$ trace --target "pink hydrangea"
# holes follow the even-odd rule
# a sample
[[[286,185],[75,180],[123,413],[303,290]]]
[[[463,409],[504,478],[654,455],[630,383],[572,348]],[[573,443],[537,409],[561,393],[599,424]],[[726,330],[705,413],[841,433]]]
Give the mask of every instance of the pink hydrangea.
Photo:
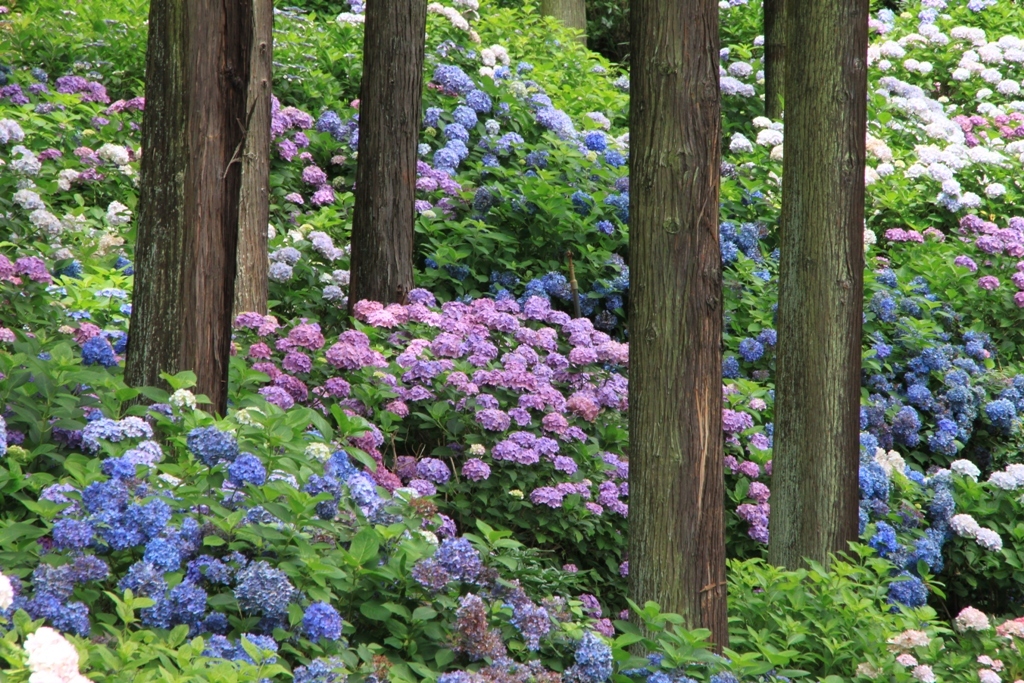
[[[961,632],[972,631],[984,631],[990,628],[990,623],[988,617],[982,612],[972,607],[965,607],[954,620],[954,625],[957,631]]]
[[[982,289],[989,291],[994,290],[1000,286],[1000,281],[995,276],[987,275],[978,279],[978,286]]]

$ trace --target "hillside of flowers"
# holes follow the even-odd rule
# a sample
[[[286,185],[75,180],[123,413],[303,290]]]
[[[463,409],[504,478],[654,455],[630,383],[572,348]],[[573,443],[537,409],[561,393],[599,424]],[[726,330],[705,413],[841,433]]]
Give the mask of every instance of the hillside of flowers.
[[[726,298],[723,397],[731,650],[713,656],[703,633],[680,629],[681,617],[628,602],[629,196],[628,73],[585,48],[528,2],[514,9],[492,0],[449,0],[429,4],[423,122],[417,178],[416,288],[401,306],[359,302],[348,320],[349,242],[358,141],[363,2],[349,0],[340,13],[317,14],[323,3],[275,10],[269,315],[244,312],[235,318],[229,413],[214,417],[187,372],[165,377],[170,389],[125,387],[122,377],[131,308],[143,86],[146,2],[23,0],[0,9],[0,678],[15,683],[294,681],[298,683],[769,683],[775,681],[1018,682],[1024,670],[1024,374],[1024,10],[1008,0],[922,0],[871,13],[860,487],[861,543],[829,568],[782,571],[765,563],[771,495],[778,220],[785,125],[763,117],[761,6],[757,0],[721,3],[723,148],[720,234]],[[576,263],[583,317],[573,318],[566,252]]]

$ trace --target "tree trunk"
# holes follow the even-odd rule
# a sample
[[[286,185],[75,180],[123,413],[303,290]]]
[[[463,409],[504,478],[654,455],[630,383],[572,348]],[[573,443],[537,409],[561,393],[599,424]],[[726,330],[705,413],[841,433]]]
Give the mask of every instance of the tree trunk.
[[[587,25],[585,0],[541,0],[541,15],[554,17],[562,22],[566,27],[576,29],[583,33],[580,39],[585,45]]]
[[[351,247],[351,270],[349,307],[363,299],[389,303],[402,302],[413,285],[414,212],[417,146],[421,122],[421,106],[426,18],[426,0],[369,0],[365,12],[364,57],[360,97],[359,141]]]
[[[720,137],[718,3],[714,0],[633,0],[631,7],[631,244],[632,292],[631,296],[630,441],[630,595],[639,605],[655,600],[664,611],[682,614],[689,628],[708,627],[717,648],[727,647],[721,363],[722,282],[718,232]]]
[[[239,209],[238,245],[236,262],[235,301],[235,313],[254,311],[266,315],[268,302],[268,276],[269,170],[272,79],[273,0],[253,0],[253,24],[254,46],[250,61],[250,83],[247,95],[248,129],[242,157],[242,180]]]
[[[147,105],[144,120],[135,285],[125,376],[128,385],[161,385],[160,373],[193,370],[198,377],[197,390],[210,398],[214,412],[226,411],[228,370],[241,178],[240,157],[245,136],[247,91],[253,23],[251,2],[224,3],[213,0],[153,0],[150,9],[146,83]]]
[[[776,121],[782,118],[785,76],[786,14],[786,0],[763,0],[765,100],[765,116]]]
[[[868,0],[838,0],[824,4],[815,0],[789,0],[787,90],[779,300],[776,421],[773,465],[769,560],[774,564],[796,569],[805,559],[826,563],[830,553],[845,552],[858,534],[858,483],[863,261],[866,75]]]

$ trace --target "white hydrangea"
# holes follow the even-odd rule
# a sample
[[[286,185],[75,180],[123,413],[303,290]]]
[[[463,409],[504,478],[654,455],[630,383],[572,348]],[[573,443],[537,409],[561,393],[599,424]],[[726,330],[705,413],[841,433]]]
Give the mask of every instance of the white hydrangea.
[[[1005,51],[1003,57],[1006,62],[1019,63],[1024,62],[1024,49],[1018,48],[1010,48]]]
[[[868,47],[867,60],[868,64],[871,65],[877,62],[881,56],[881,51],[879,46],[875,45],[871,45]]]
[[[953,80],[962,82],[967,80],[970,78],[971,72],[965,68],[961,67],[956,69],[952,72],[951,76]]]
[[[341,287],[345,287],[349,285],[350,281],[350,270],[339,270],[332,271],[331,275],[335,284]]]
[[[132,212],[123,204],[115,200],[109,204],[106,213],[106,219],[108,224],[112,226],[118,226],[126,224],[130,222],[132,217]]]
[[[13,587],[9,578],[1,573],[0,574],[0,611],[5,611],[12,605],[14,597]]]
[[[348,12],[341,12],[336,18],[336,22],[340,25],[354,25],[363,24],[365,21],[365,16],[362,14],[356,14]]]
[[[958,536],[966,538],[974,538],[981,528],[980,524],[969,514],[956,514],[950,520],[950,527]]]
[[[783,135],[782,133],[771,128],[765,128],[760,131],[757,136],[756,141],[758,145],[773,147],[783,143]]]
[[[32,151],[21,145],[16,145],[11,149],[12,154],[18,155],[18,158],[12,160],[10,165],[12,169],[26,176],[34,176],[38,174],[41,169],[42,163]]]
[[[866,150],[868,154],[880,161],[889,162],[893,162],[893,154],[891,150],[883,140],[876,138],[869,134],[866,134]]]
[[[754,69],[748,62],[738,61],[729,65],[728,70],[729,75],[739,78],[749,78],[753,73]]]
[[[952,462],[950,466],[950,470],[955,473],[972,479],[976,481],[980,473],[979,468],[971,461],[964,459],[959,459]]]
[[[988,64],[997,64],[1003,62],[1003,53],[997,44],[988,44],[980,47],[977,51],[978,57],[981,62]]]
[[[185,408],[192,410],[196,410],[196,397],[192,392],[186,389],[179,389],[172,393],[169,399],[170,405],[180,409]]]
[[[1000,183],[993,183],[986,186],[984,190],[985,194],[990,198],[996,198],[1002,196],[1006,193],[1006,187]]]
[[[311,460],[315,460],[325,462],[331,457],[331,449],[324,443],[318,442],[314,442],[307,445],[304,452],[305,456]]]
[[[59,235],[62,231],[63,227],[60,221],[55,215],[44,209],[37,209],[30,214],[29,219],[33,226],[52,237]]]
[[[1017,489],[1020,485],[1016,478],[1011,474],[1005,471],[992,472],[987,482],[1000,489],[1010,491]]]
[[[1019,486],[1024,486],[1024,464],[1018,464],[1010,464],[1004,469],[1007,473],[1015,478]]]
[[[71,169],[62,169],[58,174],[58,179],[57,183],[59,188],[64,191],[69,191],[73,183],[78,180],[81,174],[77,170]]]
[[[963,208],[974,209],[981,206],[981,198],[976,193],[970,192],[965,192],[960,198],[960,203]]]
[[[1002,549],[1003,543],[998,533],[988,528],[980,528],[976,534],[975,539],[978,545],[992,552],[996,552]]]
[[[902,474],[905,472],[906,464],[903,458],[897,451],[893,450],[887,452],[879,447],[876,451],[874,459],[881,467],[885,472],[886,476],[891,478],[894,472]]]
[[[872,185],[879,180],[880,176],[874,168],[870,166],[865,166],[865,186],[869,186]]]
[[[506,48],[499,44],[492,44],[489,48],[493,53],[498,64],[508,66],[510,63],[510,57]]]
[[[992,68],[982,70],[981,77],[986,83],[993,84],[997,84],[1003,80],[1003,75],[998,69]]]
[[[753,86],[742,82],[737,79],[730,76],[725,76],[720,79],[720,89],[723,94],[728,96],[737,95],[744,97],[752,97],[756,94]]]
[[[731,136],[729,148],[732,153],[739,153],[752,152],[754,148],[751,141],[741,133],[735,133]]]
[[[29,189],[21,189],[14,193],[12,198],[14,203],[18,204],[27,211],[31,211],[45,208],[45,204],[42,200],[39,194]]]
[[[903,47],[894,41],[887,41],[880,46],[880,54],[884,57],[892,59],[901,59],[905,56],[906,52]]]
[[[996,91],[1005,96],[1010,96],[1019,94],[1021,89],[1020,84],[1016,81],[1007,79],[999,82],[996,87]]]
[[[774,161],[782,161],[784,154],[784,146],[781,144],[772,148],[770,155],[770,159]]]
[[[882,71],[885,72],[889,71],[892,67],[892,62],[887,59],[880,59],[877,64],[877,68]]]
[[[119,166],[129,165],[130,157],[127,149],[123,146],[110,143],[106,143],[96,151],[96,155],[101,159]]]
[[[496,64],[496,58],[493,51],[489,48],[483,48],[480,53],[480,57],[482,64],[486,67],[494,67]]]
[[[875,170],[880,177],[886,177],[893,174],[895,172],[895,168],[893,164],[887,162],[883,162],[878,164]]]
[[[864,248],[865,252],[873,245],[877,243],[877,236],[872,230],[865,228],[863,238],[864,236]]]
[[[246,426],[262,427],[261,426],[253,415],[263,415],[262,411],[255,407],[248,407],[237,411],[234,416],[237,423]]]
[[[26,638],[24,648],[28,656],[27,664],[31,674],[30,681],[38,681],[67,683],[87,681],[79,672],[79,657],[76,648],[56,630],[45,626],[38,629]]]
[[[458,7],[461,7],[467,10],[475,11],[479,9],[479,4],[478,0],[453,0],[453,4]]]

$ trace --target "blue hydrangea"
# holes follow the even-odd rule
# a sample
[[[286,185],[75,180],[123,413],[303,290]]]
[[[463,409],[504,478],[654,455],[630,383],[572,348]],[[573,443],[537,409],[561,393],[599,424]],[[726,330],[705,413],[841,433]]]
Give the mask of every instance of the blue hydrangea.
[[[587,149],[598,153],[605,151],[607,147],[606,135],[600,131],[590,131],[584,137],[584,144]]]
[[[587,631],[577,645],[575,652],[576,663],[566,672],[570,679],[574,679],[582,683],[602,683],[610,678],[612,671],[612,657],[611,648],[592,632]]]
[[[124,516],[124,524],[139,532],[147,539],[152,539],[163,533],[171,518],[171,508],[165,501],[157,499],[142,505],[135,504],[128,507]]]
[[[261,460],[253,454],[246,452],[239,455],[228,467],[229,480],[235,487],[240,487],[248,483],[258,486],[262,486],[266,482],[267,472]]]
[[[543,127],[555,133],[562,139],[571,139],[576,133],[575,128],[569,115],[563,111],[552,106],[548,106],[538,109],[536,115],[536,121]]]
[[[441,64],[436,67],[433,76],[433,81],[440,85],[446,90],[450,92],[462,95],[466,95],[476,88],[472,79],[458,66]]]
[[[890,525],[882,520],[876,523],[876,532],[869,541],[869,545],[873,548],[883,557],[888,557],[899,550],[901,547],[897,539],[895,529]]]
[[[604,154],[603,158],[608,165],[616,168],[624,166],[626,162],[625,156],[617,150],[613,149],[607,149]]]
[[[6,423],[2,416],[0,416],[0,458],[3,458],[7,452],[7,440],[8,436],[7,434]]]
[[[590,195],[579,190],[576,190],[571,196],[571,201],[576,212],[582,216],[586,216],[589,215],[593,207],[593,199]]]
[[[897,577],[897,580],[890,583],[888,593],[888,601],[895,605],[904,605],[908,607],[919,607],[927,604],[928,590],[922,580],[906,571],[902,571]]]
[[[90,545],[95,531],[92,525],[87,522],[68,518],[64,518],[57,521],[54,525],[52,533],[54,542],[57,548],[67,550],[80,550]]]
[[[453,112],[453,118],[455,122],[459,124],[468,131],[476,126],[478,122],[477,113],[471,108],[464,105],[458,105]],[[468,140],[468,132],[467,137]]]
[[[343,661],[336,657],[328,659],[320,658],[314,660],[307,665],[296,667],[294,671],[293,683],[345,683],[348,677],[347,667]],[[438,683],[456,683],[453,681],[444,681],[445,677],[459,672],[451,672],[438,677]]]
[[[916,410],[912,407],[908,406],[901,408],[893,419],[892,428],[893,437],[897,442],[910,447],[916,447],[920,440],[918,432],[921,430],[921,423],[920,418]]]
[[[342,134],[343,124],[338,114],[332,110],[328,110],[323,112],[315,124],[315,129],[320,132],[327,132],[340,141]]]
[[[461,123],[456,122],[447,125],[444,130],[444,135],[447,140],[459,140],[466,143],[469,139],[469,133],[466,128]]]
[[[221,561],[206,555],[202,555],[188,562],[186,574],[186,580],[196,584],[205,579],[212,584],[229,585],[232,575],[232,569]]]
[[[187,447],[191,453],[207,466],[212,467],[223,461],[233,462],[239,453],[237,441],[233,435],[211,426],[195,428],[188,433],[187,440]]]
[[[483,90],[475,89],[467,93],[466,100],[467,105],[475,112],[479,114],[485,114],[490,112],[492,108],[492,102],[489,96]]]
[[[330,604],[323,602],[315,602],[306,609],[302,621],[302,628],[307,637],[313,641],[325,640],[336,641],[341,637],[342,627],[342,619],[339,613]]]
[[[200,587],[188,582],[183,582],[172,588],[167,599],[171,616],[172,623],[178,623],[185,624],[196,629],[203,621],[206,613],[207,593]]]
[[[237,582],[234,594],[240,608],[247,613],[277,616],[286,612],[288,603],[292,600],[295,590],[286,574],[263,560],[249,564],[237,573]]]
[[[986,404],[984,408],[985,413],[990,422],[995,426],[1004,430],[1008,430],[1012,427],[1013,421],[1016,416],[1016,409],[1013,403],[1006,399],[997,399]]]
[[[163,572],[159,570],[149,562],[139,561],[130,566],[128,571],[118,584],[119,591],[131,590],[134,595],[151,597],[155,595],[161,595],[165,593],[167,587],[163,577]]]
[[[883,501],[887,501],[889,496],[890,488],[890,482],[881,466],[877,463],[873,461],[859,465],[859,482],[862,498]]]
[[[897,318],[897,306],[896,302],[891,295],[886,292],[877,292],[873,295],[868,307],[876,316],[880,321],[888,323],[895,322]]]
[[[735,356],[727,356],[723,358],[722,365],[722,378],[734,379],[739,377],[740,373],[739,363]]]
[[[93,365],[98,364],[104,367],[112,367],[117,366],[118,362],[113,348],[109,341],[101,335],[96,335],[85,342],[81,347],[83,365]]]
[[[162,571],[175,571],[180,567],[181,557],[177,547],[172,543],[165,539],[161,538],[155,538],[147,543],[143,559],[146,562],[150,563],[158,569]]]
[[[607,235],[612,235],[615,229],[613,224],[609,221],[605,220],[600,220],[595,224],[595,228],[600,232]]]
[[[423,126],[433,128],[438,126],[440,116],[443,112],[442,108],[434,107],[428,107],[425,112],[423,122]]]
[[[751,338],[746,338],[741,340],[738,346],[738,352],[746,362],[755,362],[763,356],[764,352],[764,347],[758,340]]]
[[[433,164],[437,169],[446,171],[452,176],[461,161],[457,152],[446,146],[439,149],[434,153],[433,160]]]
[[[890,288],[895,289],[898,285],[898,280],[894,271],[890,268],[885,268],[877,272],[876,277],[878,282]]]
[[[524,144],[526,140],[519,134],[512,131],[501,136],[495,143],[495,150],[498,154],[507,155],[512,151],[513,147]],[[543,154],[546,156],[546,152]]]
[[[435,553],[434,558],[449,574],[452,579],[467,582],[471,582],[475,580],[482,569],[482,564],[479,553],[466,538],[445,538]]]

